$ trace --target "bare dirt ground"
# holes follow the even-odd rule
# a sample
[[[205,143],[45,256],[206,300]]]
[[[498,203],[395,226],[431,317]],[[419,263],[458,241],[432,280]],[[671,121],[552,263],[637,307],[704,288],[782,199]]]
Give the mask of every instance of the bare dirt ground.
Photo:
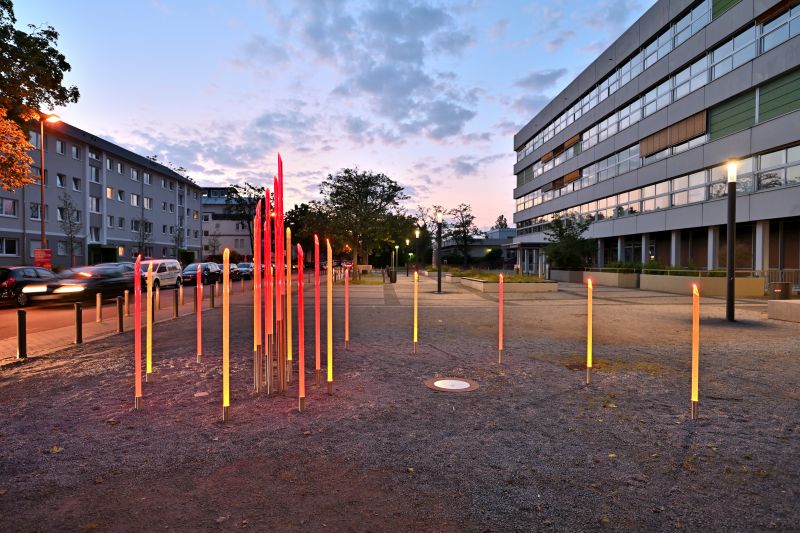
[[[233,306],[231,422],[221,423],[220,309],[205,312],[206,356],[202,365],[194,361],[194,316],[158,326],[154,336],[155,380],[145,385],[144,410],[133,411],[133,335],[115,336],[6,369],[0,377],[0,523],[3,531],[102,530],[228,530],[333,531],[686,530],[723,531],[794,530],[800,522],[800,325],[766,320],[764,302],[740,302],[737,324],[725,323],[723,301],[703,299],[701,334],[700,419],[689,420],[690,298],[613,289],[595,289],[595,370],[591,386],[584,386],[585,288],[566,285],[561,292],[507,299],[505,363],[496,364],[496,299],[448,286],[449,294],[431,295],[436,283],[424,278],[421,285],[419,353],[411,354],[411,284],[402,277],[396,286],[352,286],[351,351],[343,351],[341,289],[337,287],[334,396],[313,385],[313,325],[306,324],[308,411],[298,414],[294,386],[286,398],[252,394],[252,310],[246,305]],[[460,394],[438,393],[424,387],[423,380],[435,376],[467,377],[481,383],[476,391]],[[307,291],[307,320],[311,317],[312,291]]]

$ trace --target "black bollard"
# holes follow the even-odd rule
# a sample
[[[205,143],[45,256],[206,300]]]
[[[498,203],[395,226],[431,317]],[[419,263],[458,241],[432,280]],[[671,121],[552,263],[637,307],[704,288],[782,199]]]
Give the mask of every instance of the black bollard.
[[[75,318],[75,337],[74,344],[82,344],[82,303],[78,302],[74,304]]]
[[[211,309],[215,308],[215,302],[216,284],[211,287],[210,295],[210,299]]]
[[[21,309],[17,310],[17,359],[26,359],[27,357],[26,319],[26,311]]]
[[[123,321],[124,313],[123,309],[124,307],[123,297],[118,296],[116,299],[117,307],[117,333],[124,333],[124,325]]]
[[[173,290],[173,319],[177,319],[179,316],[179,292],[177,289]]]

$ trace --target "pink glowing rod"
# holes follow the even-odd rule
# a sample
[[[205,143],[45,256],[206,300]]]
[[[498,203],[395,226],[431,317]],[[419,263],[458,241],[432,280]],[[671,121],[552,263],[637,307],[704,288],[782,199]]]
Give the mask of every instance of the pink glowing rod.
[[[498,363],[502,365],[503,341],[503,322],[504,294],[504,279],[502,274],[499,274],[499,284],[498,288],[499,292],[499,326],[498,349],[499,354],[498,359]]]
[[[304,295],[303,288],[304,284],[303,271],[304,257],[303,250],[299,242],[296,246],[297,250],[298,274],[297,317],[298,315],[298,373],[299,411],[303,411],[305,407],[305,382],[304,359],[305,350],[304,347]]]
[[[253,276],[253,338],[254,358],[253,362],[254,378],[253,387],[256,392],[260,392],[261,378],[261,356],[262,338],[261,290],[260,286],[261,274],[261,233],[262,229],[261,214],[261,202],[259,202],[256,207],[254,219],[254,243],[253,247],[254,257],[254,272],[259,274]]]
[[[203,295],[202,272],[202,265],[198,263],[196,278],[196,291],[197,313],[197,362],[200,363],[202,358],[202,313]]]
[[[315,298],[315,354],[316,358],[315,363],[315,382],[318,387],[320,385],[321,373],[320,350],[320,272],[319,249],[319,240],[316,233],[314,236],[314,276]]]
[[[141,253],[136,258],[134,270],[134,334],[135,356],[135,400],[134,409],[140,409],[142,402],[142,369],[141,346],[141,258]]]
[[[350,339],[349,330],[349,267],[345,267],[344,272],[345,294],[345,346],[346,350],[349,350],[349,343]]]
[[[270,203],[270,191],[268,187],[265,191],[265,211],[263,232],[264,262],[263,275],[265,315],[265,342],[264,340],[266,360],[266,378],[267,394],[271,393],[272,385],[272,344],[273,324],[272,279],[272,272],[271,267],[272,263],[271,244],[271,221],[272,213]]]

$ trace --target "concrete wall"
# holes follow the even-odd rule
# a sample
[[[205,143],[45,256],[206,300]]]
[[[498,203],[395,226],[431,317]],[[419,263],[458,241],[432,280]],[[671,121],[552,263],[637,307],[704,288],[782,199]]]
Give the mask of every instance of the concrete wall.
[[[696,277],[641,274],[640,279],[640,289],[661,292],[690,295],[692,294],[692,285],[697,283],[701,296],[724,297],[727,293],[727,280],[723,277]],[[735,288],[737,297],[755,297],[764,296],[765,278],[737,278]]]

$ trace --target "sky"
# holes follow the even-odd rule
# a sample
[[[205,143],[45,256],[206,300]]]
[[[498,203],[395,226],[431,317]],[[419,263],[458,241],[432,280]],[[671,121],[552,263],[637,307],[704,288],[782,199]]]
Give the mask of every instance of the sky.
[[[513,135],[654,3],[650,0],[554,0],[540,1],[468,0],[449,2],[393,0],[374,1],[302,0],[283,2],[264,0],[83,0],[79,1],[17,0],[14,7],[19,24],[51,24],[60,34],[58,47],[72,67],[64,83],[79,86],[80,102],[55,110],[67,122],[143,155],[157,155],[160,161],[187,168],[189,176],[204,187],[244,183],[271,186],[279,151],[284,161],[286,207],[320,198],[319,185],[326,176],[349,166],[386,174],[405,188],[407,210],[413,214],[418,206],[470,204],[480,227],[489,228],[501,213],[511,222],[514,208]]]

